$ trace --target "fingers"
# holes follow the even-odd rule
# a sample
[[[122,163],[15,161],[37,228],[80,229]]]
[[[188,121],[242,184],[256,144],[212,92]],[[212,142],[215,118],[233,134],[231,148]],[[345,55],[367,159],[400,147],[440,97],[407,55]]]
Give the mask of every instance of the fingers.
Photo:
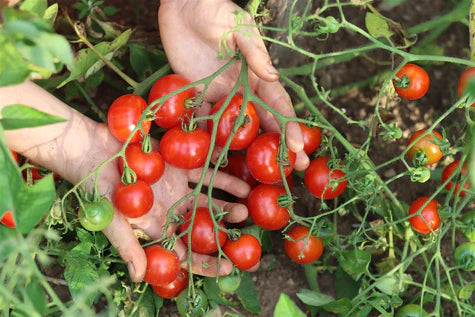
[[[218,171],[213,181],[213,187],[221,189],[237,197],[242,198],[246,198],[250,191],[250,186],[245,182],[236,177],[220,171]],[[194,169],[188,171],[188,176],[190,181],[194,183],[198,183],[201,177],[203,170],[201,169]],[[212,169],[209,169],[205,176],[204,183],[205,187],[209,185],[212,173]]]
[[[309,166],[310,162],[309,158],[304,151],[301,151],[296,153],[296,160],[294,168],[299,171],[303,171]]]
[[[238,223],[246,220],[248,215],[248,211],[246,206],[244,204],[234,203],[229,202],[217,199],[213,199],[214,202],[218,207],[223,209],[227,213],[224,217],[224,221],[231,223]],[[208,207],[208,197],[204,194],[200,194],[198,198],[198,206],[203,207]]]
[[[142,281],[145,274],[147,262],[143,249],[136,238],[131,227],[125,218],[115,211],[113,220],[111,224],[103,230],[104,233],[121,257],[127,264],[132,281],[137,282]]]
[[[232,272],[232,263],[225,259],[221,259],[219,266],[219,274],[218,273],[218,258],[212,256],[200,254],[192,252],[192,272],[199,275],[211,277],[215,277],[217,275],[228,275]],[[181,267],[187,269],[188,269],[188,264],[186,260],[188,249],[181,240],[178,240],[175,249],[179,259],[182,262]]]

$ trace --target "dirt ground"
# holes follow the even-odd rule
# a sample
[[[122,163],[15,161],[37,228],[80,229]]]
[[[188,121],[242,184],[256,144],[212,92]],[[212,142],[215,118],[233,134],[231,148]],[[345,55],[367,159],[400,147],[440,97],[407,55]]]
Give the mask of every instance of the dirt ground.
[[[429,126],[438,115],[453,104],[455,88],[462,69],[449,65],[427,67],[432,82],[430,90],[425,97],[417,101],[408,101],[396,99],[389,101],[387,108],[392,120],[397,122],[403,133],[403,138],[389,143],[375,137],[370,156],[377,164],[391,159],[402,151],[409,135],[416,130]],[[301,266],[290,261],[283,251],[283,242],[277,232],[274,237],[274,246],[272,254],[264,255],[261,267],[253,278],[256,284],[261,304],[262,316],[271,316],[280,294],[285,293],[295,300],[304,311],[305,308],[295,295],[301,288],[308,288]],[[160,46],[157,28],[157,1],[144,1],[118,0],[109,2],[120,9],[119,13],[112,18],[117,22],[131,27],[136,27],[135,38],[138,42],[144,40],[152,46]],[[452,7],[452,1],[442,0],[407,0],[404,4],[388,11],[381,6],[382,1],[375,1],[373,5],[384,15],[409,27],[434,18]],[[384,68],[361,56],[346,63],[337,64],[318,71],[317,77],[327,90],[364,79],[375,74]],[[346,108],[348,116],[357,120],[369,120],[376,102],[379,87],[370,87],[362,90],[354,90],[334,100],[335,104]],[[468,31],[466,26],[457,23],[451,25],[438,39],[436,43],[445,47],[445,55],[463,58],[467,58]],[[329,41],[300,41],[303,48],[320,52],[328,52],[350,47],[360,46],[366,42],[348,31],[341,31],[330,37]],[[436,182],[429,182],[423,185],[404,181],[394,182],[391,187],[397,197],[409,203],[417,197],[427,193],[436,187]],[[348,126],[341,117],[322,104],[317,105],[334,126],[341,127],[340,131],[354,144],[360,144],[366,137],[368,132],[356,127]],[[290,67],[310,62],[304,57],[295,55],[286,50],[271,44],[269,49],[276,68]],[[316,214],[318,203],[304,190],[300,179],[295,177],[295,191],[299,199],[295,209],[302,214]],[[286,11],[292,0],[268,0],[266,5],[272,15],[268,25],[282,25],[286,20]],[[356,8],[345,10],[347,19],[363,28],[365,12]],[[321,291],[330,295],[334,295],[332,274],[320,274],[319,281]],[[404,170],[404,166],[399,162],[382,171],[383,175],[394,175]],[[341,218],[340,232],[348,232],[355,221],[351,217]],[[450,121],[444,123],[445,129],[459,132],[463,127],[459,127],[455,117],[451,116]],[[166,304],[162,312],[163,316],[173,316],[176,312],[174,303]],[[391,56],[379,53],[373,53],[369,56],[385,62],[391,62]],[[448,134],[453,137],[452,142],[457,138],[457,132]],[[324,1],[314,1],[313,6],[317,7]],[[135,12],[136,7],[140,7],[138,15],[126,13]],[[241,316],[253,316],[242,311],[238,311]],[[276,261],[279,265],[268,266]],[[63,1],[68,4],[76,1]]]

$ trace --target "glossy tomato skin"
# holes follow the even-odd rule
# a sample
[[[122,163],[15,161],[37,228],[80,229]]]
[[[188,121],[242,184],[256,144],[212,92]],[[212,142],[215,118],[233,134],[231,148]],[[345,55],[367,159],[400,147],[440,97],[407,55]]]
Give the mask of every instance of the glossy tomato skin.
[[[277,200],[280,195],[286,194],[285,189],[281,186],[265,184],[261,184],[254,188],[249,195],[247,204],[250,217],[254,223],[263,228],[269,230],[276,230],[282,228],[288,223],[290,216],[286,208],[279,206]]]
[[[475,78],[475,67],[471,67],[463,72],[460,78],[457,89],[457,93],[459,97],[461,97],[465,91],[468,85],[469,81]],[[473,106],[472,107],[475,105],[475,103],[471,105]]]
[[[119,183],[114,190],[112,200],[117,209],[124,215],[129,218],[136,218],[144,215],[152,208],[154,200],[153,190],[151,189],[150,185],[143,181],[137,180],[135,183],[127,185]]]
[[[197,208],[191,233],[192,251],[202,254],[210,254],[216,252],[218,248],[216,241],[216,236],[214,230],[214,226],[208,208],[202,207]],[[185,222],[179,226],[181,233],[189,228],[192,211],[189,211],[184,218]],[[218,239],[220,247],[224,245],[227,239],[226,233],[222,230],[218,230]],[[181,238],[187,247],[188,245],[188,232]],[[219,227],[225,228],[224,223],[221,221],[217,222]]]
[[[80,209],[78,215],[81,224],[86,230],[93,231],[101,231],[111,223],[113,219],[114,211],[113,207],[110,201],[106,198],[102,198],[102,199],[96,202],[84,203],[84,209]]]
[[[428,314],[424,309],[420,310],[420,306],[415,304],[409,304],[400,308],[396,314],[395,317],[424,317],[428,315]]]
[[[427,161],[423,165],[431,165],[436,163],[442,158],[443,154],[439,146],[435,144],[436,140],[429,134],[418,141],[412,146],[408,150],[407,154],[410,160],[412,161],[415,155],[419,151],[423,151],[427,157]],[[426,131],[426,129],[422,129],[415,132],[408,141],[407,146],[408,146],[414,141],[422,134]],[[435,131],[431,131],[439,140],[443,139],[441,135]]]
[[[245,122],[244,126],[239,128],[235,134],[230,144],[229,149],[232,150],[239,150],[247,148],[256,137],[258,134],[260,121],[254,106],[252,102],[248,102],[245,111]],[[234,124],[242,108],[243,98],[241,95],[234,95],[227,106],[219,120],[217,129],[216,142],[217,145],[223,147],[230,135],[234,127]],[[224,97],[216,103],[211,109],[209,114],[212,115],[219,111],[223,107],[226,97]],[[212,120],[208,120],[208,130],[211,134],[214,125]]]
[[[475,243],[473,242],[465,242],[456,248],[454,252],[454,259],[457,266],[463,266],[463,269],[467,271],[474,271],[475,269]]]
[[[241,283],[241,278],[240,274],[235,274],[231,273],[230,275],[223,276],[219,276],[218,282],[218,286],[221,291],[225,293],[234,293],[239,287]]]
[[[224,253],[228,256],[234,265],[240,270],[247,270],[255,266],[259,261],[261,257],[262,252],[262,248],[258,240],[253,235],[249,234],[242,234],[236,241],[232,241],[228,240],[223,248]]]
[[[259,182],[267,184],[272,184],[278,182],[281,178],[279,164],[277,161],[278,151],[281,135],[278,133],[267,132],[260,135],[252,142],[247,151],[246,158],[246,163],[252,176]],[[289,165],[284,167],[284,171],[285,177],[289,176],[295,166],[296,154],[288,149],[287,149]]]
[[[308,190],[316,197],[322,199],[332,199],[337,197],[343,193],[347,187],[348,181],[346,180],[339,181],[336,187],[327,186],[330,182],[330,178],[337,179],[343,178],[346,174],[340,170],[330,170],[327,164],[329,160],[329,157],[323,156],[322,157],[318,157],[312,161],[309,166],[305,171],[304,176],[304,182]]]
[[[204,166],[210,145],[210,134],[203,129],[197,128],[189,132],[183,131],[179,125],[165,132],[160,142],[160,150],[163,157],[167,163],[175,167],[185,169],[192,169]]]
[[[168,284],[152,285],[152,288],[157,295],[163,298],[170,299],[179,295],[181,291],[183,291],[188,285],[188,272],[184,269],[180,269],[179,273],[175,280]]]
[[[188,289],[183,290],[176,299],[176,303],[178,311],[182,317],[183,316],[196,317],[203,316],[206,311],[208,307],[208,300],[206,294],[200,289],[195,289],[195,296],[194,300],[188,297]]]
[[[459,159],[455,161],[445,167],[442,173],[442,182],[445,182],[457,169],[460,163]],[[445,187],[450,193],[451,190],[454,195],[459,191],[460,183],[456,183],[454,187],[453,181],[449,181]],[[468,168],[465,162],[464,163],[459,172],[465,177],[468,173]],[[466,189],[470,189],[470,185],[468,181],[463,182],[463,188]],[[462,189],[459,194],[460,197],[464,197],[466,195],[466,191]]]
[[[16,228],[15,223],[12,212],[10,211],[6,211],[2,218],[0,219],[0,223],[1,223],[6,226],[10,228]]]
[[[401,87],[397,87],[394,85],[395,89],[399,96],[406,99],[413,100],[418,99],[424,96],[428,90],[430,85],[430,79],[426,71],[421,67],[415,64],[409,63],[405,65],[397,72],[396,77],[403,79],[405,74],[410,80],[409,86],[405,89]],[[395,83],[394,79],[392,83]]]
[[[158,126],[167,129],[174,127],[181,124],[181,119],[186,115],[190,116],[193,110],[185,106],[185,101],[196,96],[193,89],[189,88],[181,92],[166,100],[156,113],[154,121]],[[159,98],[168,94],[189,84],[190,84],[190,81],[180,75],[174,74],[170,74],[162,77],[155,82],[150,91],[148,99],[149,104]],[[151,109],[155,109],[160,105],[158,104]]]
[[[308,264],[313,262],[319,259],[323,251],[323,242],[320,237],[316,237],[311,234],[308,239],[307,236],[309,233],[309,228],[301,225],[297,225],[290,230],[287,234],[295,241],[287,240],[287,238],[284,242],[284,246],[286,254],[295,262],[301,264]],[[298,256],[303,255],[300,257]]]
[[[431,233],[431,228],[433,232],[440,227],[441,221],[439,217],[438,210],[438,202],[433,198],[421,212],[422,216],[416,215],[412,216],[409,220],[411,225],[413,229],[420,233],[425,234]],[[429,198],[428,196],[424,196],[415,200],[411,205],[409,209],[409,215],[416,213],[425,203]],[[423,220],[425,219],[430,226],[430,229]]]
[[[228,156],[228,164],[224,167],[221,168],[221,170],[239,178],[249,184],[252,189],[260,183],[252,176],[246,163],[246,159],[245,155],[241,154],[232,154]]]
[[[304,151],[308,156],[312,153],[320,146],[321,142],[321,132],[320,128],[316,126],[314,127],[310,127],[307,125],[300,122],[299,121],[299,125],[301,129],[304,143]]]
[[[150,284],[155,285],[159,285],[171,283],[177,278],[180,271],[180,263],[178,257],[174,251],[170,251],[158,245],[153,245],[145,248],[144,250],[147,260],[146,272],[143,280]]]
[[[135,172],[138,180],[142,180],[146,182],[151,185],[157,182],[162,176],[164,172],[165,166],[165,162],[159,151],[153,148],[150,153],[144,153],[142,150],[142,145],[138,143],[129,144],[126,149],[125,154],[128,166]],[[123,162],[122,158],[119,158],[119,169],[121,174],[123,171]]]
[[[140,118],[147,105],[146,101],[140,96],[132,94],[128,94],[119,97],[113,102],[108,111],[108,126],[111,133],[121,142],[125,142],[133,130],[137,125]],[[130,142],[131,143],[139,142],[141,138],[141,132],[140,130],[135,133]],[[148,133],[152,122],[145,120],[142,123],[142,127],[146,133]]]

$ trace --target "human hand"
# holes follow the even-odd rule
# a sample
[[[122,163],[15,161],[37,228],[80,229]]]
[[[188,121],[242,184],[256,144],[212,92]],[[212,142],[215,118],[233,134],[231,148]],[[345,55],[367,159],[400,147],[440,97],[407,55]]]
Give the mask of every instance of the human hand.
[[[133,281],[141,281],[145,273],[147,261],[142,247],[136,238],[132,228],[137,228],[142,230],[154,240],[162,236],[164,226],[166,222],[168,209],[177,201],[191,192],[188,183],[198,183],[204,169],[183,170],[175,168],[170,165],[166,164],[164,174],[158,182],[152,185],[154,193],[154,205],[148,213],[138,218],[127,218],[116,210],[112,223],[103,231],[111,243],[116,249],[122,258],[128,265],[130,275]],[[109,132],[107,126],[99,123],[93,132],[98,144],[107,144],[107,147],[97,147],[91,148],[90,159],[85,161],[86,166],[79,168],[84,172],[79,177],[83,178],[105,160],[119,151],[122,144],[115,139]],[[219,171],[213,182],[213,187],[225,190],[231,194],[241,198],[246,198],[251,188],[245,182]],[[106,193],[106,197],[111,200],[111,194],[116,185],[120,182],[120,174],[115,161],[104,167],[100,172],[98,188],[101,193]],[[217,276],[217,258],[192,252],[192,271],[198,275],[211,276]],[[228,213],[223,219],[228,222],[241,222],[247,218],[247,208],[241,204],[231,203],[215,199],[213,201],[221,208]],[[183,244],[182,240],[178,238],[175,250],[180,261],[185,261],[189,249]],[[193,208],[193,199],[188,199],[174,210],[175,214],[182,215]],[[228,275],[232,269],[232,263],[222,258],[220,265],[219,275]],[[199,194],[198,199],[198,207],[208,207],[207,195]],[[176,231],[178,225],[170,224],[167,232],[168,236]],[[204,181],[204,185],[208,187],[210,171]],[[183,262],[185,269],[187,262]]]
[[[218,59],[218,44],[221,36],[232,29],[235,25],[236,10],[242,10],[230,0],[162,0],[159,9],[159,25],[162,42],[172,68],[175,72],[193,81],[198,80],[210,75],[224,65],[228,61]],[[269,55],[262,40],[258,35],[258,28],[249,28],[245,32],[253,32],[256,36],[251,36],[236,32],[229,35],[227,39],[227,46],[235,51],[239,49],[245,57],[250,67],[249,76],[250,87],[257,96],[280,113],[289,117],[296,117],[290,98],[284,88],[278,81],[279,74],[272,65]],[[240,72],[241,65],[238,61],[212,82],[204,97],[204,101],[215,102],[229,93],[236,82]],[[303,170],[309,165],[309,159],[303,151],[303,138],[297,122],[288,122],[286,129],[286,138],[287,146],[293,151],[297,153],[297,160],[295,166],[296,170]],[[278,120],[264,108],[257,106],[256,109],[261,121],[261,126],[264,130],[280,132],[280,126]],[[251,25],[255,21],[245,12],[243,23]]]

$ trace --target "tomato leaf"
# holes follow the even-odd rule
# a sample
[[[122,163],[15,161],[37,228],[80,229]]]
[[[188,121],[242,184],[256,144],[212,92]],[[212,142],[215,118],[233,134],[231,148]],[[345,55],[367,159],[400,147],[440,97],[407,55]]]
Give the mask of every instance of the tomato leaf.
[[[12,130],[16,129],[36,127],[61,122],[65,122],[66,120],[62,118],[42,112],[36,109],[29,106],[18,104],[6,106],[2,109],[1,113],[3,117],[0,121],[4,129],[8,130]]]
[[[332,302],[336,300],[332,297],[327,295],[319,292],[306,289],[301,289],[296,295],[302,302],[308,305],[313,306],[319,307]]]
[[[240,287],[236,290],[236,294],[237,294],[244,308],[251,313],[260,314],[261,310],[258,295],[252,277],[248,272],[244,272],[241,277],[241,282]]]
[[[460,290],[459,294],[459,298],[462,300],[467,300],[471,298],[473,293],[475,290],[475,282],[470,282],[470,283],[466,285]]]
[[[54,4],[48,7],[45,11],[43,15],[43,20],[52,26],[57,17],[58,9],[59,7],[57,3],[54,3]]]
[[[92,244],[94,243],[94,239],[92,235],[86,230],[79,227],[77,227],[76,230],[77,236],[81,243],[87,243],[85,242]]]
[[[396,273],[391,275],[385,275],[379,278],[375,283],[375,285],[379,290],[388,295],[397,295],[402,292],[404,292],[407,288],[407,282],[413,281],[410,275],[403,273],[401,278],[399,274],[400,273]]]
[[[285,293],[281,293],[278,301],[274,311],[274,317],[304,317],[306,316],[304,312],[298,308],[298,307]]]
[[[47,0],[24,0],[20,6],[20,9],[26,11],[42,16],[46,10],[47,8]]]
[[[371,260],[371,254],[363,250],[355,249],[356,250],[342,252],[338,257],[340,265],[341,265],[345,272],[349,274],[353,279],[357,281],[361,275],[367,271],[369,264]]]
[[[347,297],[351,299],[355,297],[359,292],[360,284],[351,278],[343,269],[340,265],[337,268],[335,275],[335,288],[336,296],[338,299]]]
[[[375,37],[376,38],[385,37],[383,38],[388,38],[394,34],[390,31],[388,23],[382,18],[370,12],[369,11],[366,15],[365,20],[366,27],[371,36]]]
[[[47,315],[47,300],[44,292],[40,284],[35,280],[31,281],[25,288],[25,300],[31,303],[37,312],[42,316]]]
[[[134,71],[137,75],[139,80],[143,80],[149,75],[167,63],[167,59],[165,53],[162,51],[154,49],[154,50],[147,49],[144,45],[134,43],[130,43],[128,46],[130,50],[130,63]]]
[[[216,281],[216,277],[205,277],[204,282],[203,289],[207,296],[209,300],[211,300],[217,303],[217,304],[229,306],[235,306],[240,304],[232,300],[232,298],[229,298],[222,293],[221,292]]]
[[[94,51],[89,48],[80,50],[77,57],[74,62],[74,67],[68,67],[71,73],[67,79],[60,84],[58,88],[63,86],[67,83],[71,81],[82,77],[87,78],[102,68],[105,64]],[[111,60],[115,55],[120,47],[126,44],[132,32],[129,28],[111,42],[101,42],[94,46],[96,50],[102,54],[106,59]]]
[[[140,298],[140,302],[139,303],[135,303],[131,308],[136,307],[134,308],[138,308],[131,314],[129,315],[138,316],[153,316],[157,315],[155,313],[156,309],[154,297],[160,297],[155,295],[153,291],[151,286],[150,286],[148,287],[147,287],[144,293]]]

